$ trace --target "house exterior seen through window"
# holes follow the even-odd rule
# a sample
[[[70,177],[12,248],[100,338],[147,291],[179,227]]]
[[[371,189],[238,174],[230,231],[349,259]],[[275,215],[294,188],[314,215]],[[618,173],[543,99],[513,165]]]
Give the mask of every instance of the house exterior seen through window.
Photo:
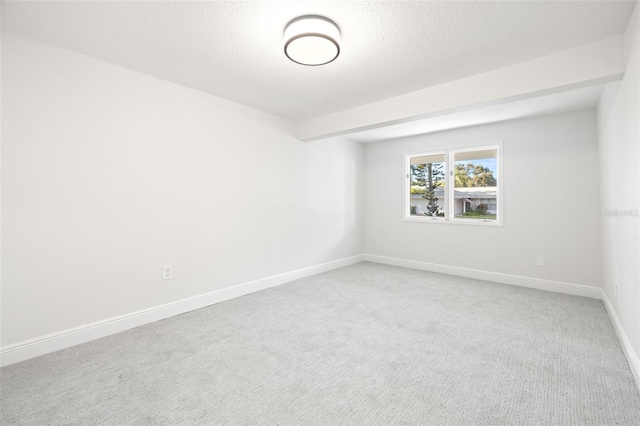
[[[406,155],[407,173],[405,220],[416,221],[502,225],[501,204],[501,143],[496,145],[459,149],[453,149]]]

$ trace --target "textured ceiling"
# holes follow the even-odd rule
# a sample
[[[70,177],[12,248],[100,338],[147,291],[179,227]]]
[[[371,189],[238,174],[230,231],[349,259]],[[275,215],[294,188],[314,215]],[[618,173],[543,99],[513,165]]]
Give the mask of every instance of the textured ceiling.
[[[624,32],[636,1],[299,1],[71,1],[2,1],[2,28],[7,30],[289,118],[300,120],[335,112],[520,62]],[[304,14],[321,14],[335,21],[342,30],[341,56],[331,64],[319,67],[304,67],[289,61],[283,53],[282,34],[287,21]]]

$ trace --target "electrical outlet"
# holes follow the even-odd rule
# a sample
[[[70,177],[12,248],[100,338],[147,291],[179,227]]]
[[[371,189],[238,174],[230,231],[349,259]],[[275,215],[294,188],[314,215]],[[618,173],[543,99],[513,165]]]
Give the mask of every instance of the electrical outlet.
[[[544,256],[537,256],[537,266],[545,267],[545,261]]]
[[[167,280],[172,278],[172,266],[168,265],[162,267],[162,280]]]

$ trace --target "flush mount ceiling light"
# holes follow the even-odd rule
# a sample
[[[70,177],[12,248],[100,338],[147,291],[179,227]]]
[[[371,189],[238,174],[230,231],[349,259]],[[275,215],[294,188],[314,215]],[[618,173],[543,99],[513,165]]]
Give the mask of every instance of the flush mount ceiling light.
[[[297,63],[304,65],[314,66],[326,64],[336,59],[340,52],[340,32],[336,24],[329,19],[319,16],[303,16],[295,19],[290,22],[285,29],[284,36],[285,45],[284,50],[287,57]]]

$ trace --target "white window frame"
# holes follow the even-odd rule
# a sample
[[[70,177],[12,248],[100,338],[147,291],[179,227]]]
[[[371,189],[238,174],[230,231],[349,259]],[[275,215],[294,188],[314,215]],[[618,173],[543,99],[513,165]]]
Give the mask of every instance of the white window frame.
[[[424,152],[405,153],[404,172],[405,177],[404,192],[403,221],[412,222],[485,226],[503,226],[504,215],[503,180],[503,145],[502,141],[492,143],[441,149],[435,149]],[[482,219],[456,218],[454,208],[455,208],[453,171],[454,155],[461,152],[486,150],[493,149],[497,150],[496,166],[497,174],[496,220]],[[411,214],[411,181],[410,172],[411,158],[417,157],[444,154],[445,159],[445,199],[446,205],[444,217],[417,216]]]

